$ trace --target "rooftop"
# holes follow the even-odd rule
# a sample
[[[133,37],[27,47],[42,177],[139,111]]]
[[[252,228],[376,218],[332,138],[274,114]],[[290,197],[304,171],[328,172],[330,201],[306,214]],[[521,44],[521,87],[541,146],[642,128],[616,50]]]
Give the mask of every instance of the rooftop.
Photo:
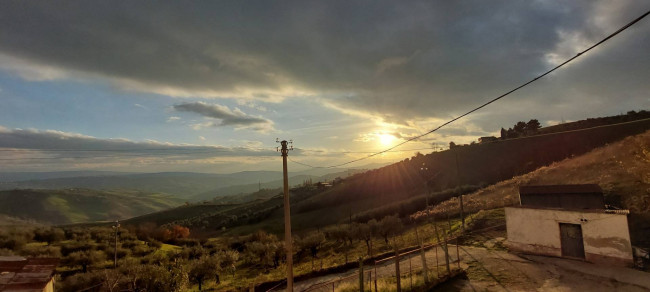
[[[569,185],[540,185],[520,186],[519,193],[522,194],[572,194],[595,193],[602,193],[603,191],[599,185],[595,184],[571,184]]]
[[[0,291],[42,291],[51,279],[55,269],[59,262],[58,258],[27,258],[12,256],[2,256],[0,259]]]
[[[545,185],[521,186],[519,190],[520,206],[560,209],[605,209],[604,197],[602,189],[597,184],[576,184],[572,185]]]

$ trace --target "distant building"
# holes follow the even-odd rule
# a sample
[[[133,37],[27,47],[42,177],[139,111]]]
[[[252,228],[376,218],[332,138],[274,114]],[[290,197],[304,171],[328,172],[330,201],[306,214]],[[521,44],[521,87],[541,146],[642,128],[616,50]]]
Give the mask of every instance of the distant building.
[[[317,188],[320,189],[331,188],[332,186],[332,184],[328,182],[320,182],[316,183]]]
[[[486,137],[481,137],[478,139],[479,143],[486,143],[491,142],[498,141],[498,138],[493,136],[488,136]]]
[[[2,256],[0,259],[0,291],[33,292],[50,292],[54,291],[54,275],[55,269],[58,264],[59,260],[55,258],[27,258],[15,256]]]
[[[520,197],[520,206],[505,208],[507,233],[508,238],[507,245],[511,250],[519,251],[524,253],[581,259],[591,262],[629,266],[633,264],[633,258],[627,218],[628,210],[606,210],[602,190],[598,185],[590,184],[588,185],[562,185],[522,186],[519,191]]]

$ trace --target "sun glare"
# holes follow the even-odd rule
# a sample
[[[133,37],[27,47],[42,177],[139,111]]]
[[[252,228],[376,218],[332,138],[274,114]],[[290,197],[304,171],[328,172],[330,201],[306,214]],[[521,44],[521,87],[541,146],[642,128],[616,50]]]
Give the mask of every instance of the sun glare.
[[[380,143],[385,146],[391,145],[395,138],[393,135],[383,133],[383,134],[378,134]]]

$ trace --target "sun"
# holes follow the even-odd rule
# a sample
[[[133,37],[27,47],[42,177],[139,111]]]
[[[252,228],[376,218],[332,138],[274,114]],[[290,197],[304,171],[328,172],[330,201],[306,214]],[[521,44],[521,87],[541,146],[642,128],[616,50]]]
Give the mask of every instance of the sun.
[[[394,140],[396,139],[394,135],[383,133],[382,134],[378,134],[379,140],[382,145],[385,146],[391,145]]]

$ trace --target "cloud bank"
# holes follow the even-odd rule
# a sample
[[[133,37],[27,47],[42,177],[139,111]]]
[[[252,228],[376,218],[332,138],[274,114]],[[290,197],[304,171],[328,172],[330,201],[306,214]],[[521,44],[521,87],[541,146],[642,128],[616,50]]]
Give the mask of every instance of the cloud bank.
[[[202,146],[187,144],[176,144],[149,140],[145,141],[134,141],[126,139],[103,139],[85,135],[60,131],[31,129],[10,129],[0,126],[0,147],[15,151],[34,150],[49,153],[54,153],[62,158],[82,155],[90,158],[94,155],[105,155],[100,153],[110,153],[117,156],[121,153],[129,154],[168,155],[178,155],[200,157],[230,157],[253,156],[277,156],[275,149],[252,148],[242,147]]]
[[[268,130],[273,130],[273,121],[260,117],[251,116],[236,108],[232,110],[226,106],[215,104],[210,104],[203,102],[193,102],[191,103],[182,103],[173,106],[174,110],[181,112],[192,112],[206,117],[221,120],[217,123],[212,122],[207,124],[214,126],[232,126],[240,128],[252,128],[259,131]]]
[[[311,98],[347,114],[403,125],[432,118],[444,119],[454,116],[528,80],[600,39],[650,7],[645,1],[404,1],[382,1],[272,2],[266,1],[185,3],[168,1],[154,2],[111,1],[49,2],[13,1],[4,3],[0,15],[0,53],[3,68],[31,80],[41,80],[98,78],[108,80],[120,88],[176,96],[214,97],[275,102],[298,97]],[[564,70],[509,98],[508,102],[486,109],[490,113],[523,112],[522,107],[538,109],[539,120],[557,118],[558,111],[568,116],[618,107],[623,97],[630,106],[647,106],[649,57],[650,25],[646,20]],[[268,121],[216,106],[187,105],[179,108],[223,120],[218,125],[269,125]]]

